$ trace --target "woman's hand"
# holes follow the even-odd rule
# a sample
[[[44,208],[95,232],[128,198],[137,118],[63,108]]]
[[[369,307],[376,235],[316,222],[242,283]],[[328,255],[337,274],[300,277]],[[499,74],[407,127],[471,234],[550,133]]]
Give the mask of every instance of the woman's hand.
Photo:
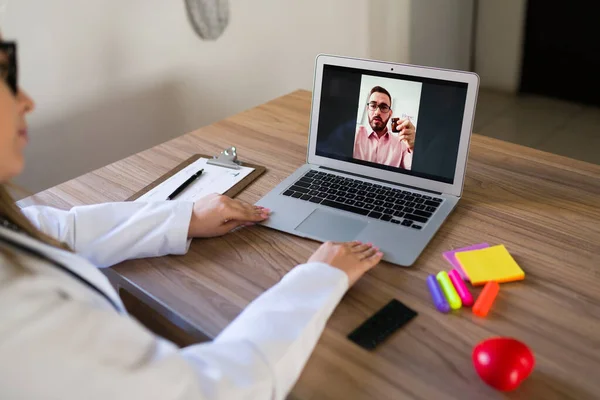
[[[308,262],[322,262],[341,270],[347,274],[349,279],[349,286],[351,286],[366,272],[375,266],[379,263],[383,255],[378,249],[371,244],[363,244],[360,242],[355,241],[347,243],[339,243],[327,242],[320,246],[318,250],[311,256]]]
[[[223,235],[238,227],[251,225],[269,218],[270,210],[258,206],[254,206],[222,195],[213,194],[205,197],[197,201],[194,205],[188,233],[188,237],[213,237]]]

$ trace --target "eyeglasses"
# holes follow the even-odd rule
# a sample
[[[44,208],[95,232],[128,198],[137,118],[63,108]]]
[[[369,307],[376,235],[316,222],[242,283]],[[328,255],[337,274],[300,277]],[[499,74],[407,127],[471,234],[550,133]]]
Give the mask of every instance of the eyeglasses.
[[[17,69],[16,46],[16,42],[0,42],[0,79],[4,80],[15,96],[18,92],[17,75]]]
[[[390,111],[390,106],[384,103],[379,104],[379,105],[375,102],[371,102],[367,104],[369,109],[369,110],[374,111],[378,108],[382,113],[386,113]]]

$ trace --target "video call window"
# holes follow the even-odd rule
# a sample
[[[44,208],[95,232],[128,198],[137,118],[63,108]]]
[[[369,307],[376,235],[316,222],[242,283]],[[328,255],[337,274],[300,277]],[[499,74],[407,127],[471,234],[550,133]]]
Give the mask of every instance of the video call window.
[[[353,158],[374,163],[410,170],[412,165],[416,135],[417,118],[419,110],[422,83],[418,82],[363,75],[361,79],[360,93],[358,99],[357,123],[354,143]]]
[[[453,184],[463,122],[468,85],[464,83],[382,72],[368,71],[346,67],[326,65],[323,72],[317,134],[316,155],[446,183]]]

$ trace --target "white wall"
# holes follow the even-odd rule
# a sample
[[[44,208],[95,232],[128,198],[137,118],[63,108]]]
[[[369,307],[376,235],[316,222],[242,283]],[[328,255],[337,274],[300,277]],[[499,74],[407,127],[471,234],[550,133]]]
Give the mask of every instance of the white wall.
[[[368,13],[369,37],[369,57],[373,59],[393,62],[410,63],[410,13],[411,5],[414,0],[370,0]]]
[[[476,34],[476,49],[475,70],[481,77],[481,87],[489,88],[513,93],[517,92],[520,84],[522,53],[522,45],[524,38],[524,24],[526,13],[526,0],[505,0],[501,1],[487,0],[479,0]],[[558,12],[556,21],[560,20]]]
[[[145,0],[106,0],[99,2],[75,0],[0,0],[7,5],[2,27],[5,37],[18,39],[21,83],[37,102],[37,109],[30,119],[31,142],[27,152],[27,168],[17,183],[32,191],[41,190],[159,143],[299,88],[312,89],[314,59],[319,52],[361,57],[368,57],[368,25],[367,0],[306,0],[295,2],[276,0],[230,0],[231,24],[217,42],[203,42],[196,36],[188,22],[183,1]]]
[[[370,32],[369,49],[371,58],[388,61],[462,70],[469,70],[472,39],[473,13],[473,0],[371,0],[369,4],[369,18]]]
[[[473,0],[415,0],[411,3],[410,20],[415,22],[410,25],[410,62],[414,64],[444,68],[464,70],[469,70],[472,38],[473,14]]]
[[[293,1],[271,0],[230,0],[231,22],[223,36],[217,42],[206,42],[197,37],[188,23],[183,0],[105,0],[98,2],[75,0],[0,0],[0,25],[6,38],[18,40],[21,84],[37,101],[37,110],[30,118],[31,143],[27,151],[27,168],[16,183],[34,192],[47,188],[187,132],[300,88],[312,89],[314,59],[319,52],[462,69],[466,64],[465,52],[471,44],[465,33],[471,0],[311,0]]]

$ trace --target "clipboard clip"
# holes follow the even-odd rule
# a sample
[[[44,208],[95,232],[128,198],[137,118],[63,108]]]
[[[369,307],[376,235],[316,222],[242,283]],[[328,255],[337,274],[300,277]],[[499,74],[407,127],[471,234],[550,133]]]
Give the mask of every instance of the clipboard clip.
[[[236,146],[231,146],[231,147],[221,152],[219,156],[212,159],[207,160],[207,164],[219,166],[227,168],[236,169],[240,169],[241,162],[238,160],[237,155]]]

